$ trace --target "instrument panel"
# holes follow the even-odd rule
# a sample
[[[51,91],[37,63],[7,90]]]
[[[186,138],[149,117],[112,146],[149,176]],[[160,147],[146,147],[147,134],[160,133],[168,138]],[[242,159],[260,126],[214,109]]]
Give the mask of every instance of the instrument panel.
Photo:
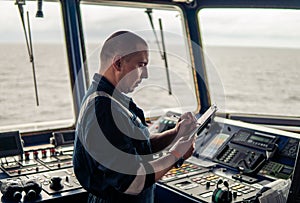
[[[76,178],[72,166],[72,162],[73,144],[75,136],[75,131],[61,131],[59,132],[54,132],[47,147],[40,147],[33,149],[23,148],[21,144],[23,142],[18,132],[10,133],[4,133],[0,134],[0,140],[3,141],[2,137],[9,138],[9,149],[5,148],[4,150],[0,150],[1,164],[0,166],[2,171],[0,183],[1,189],[1,193],[0,197],[2,202],[14,202],[41,201],[56,198],[57,195],[62,196],[66,194],[79,193],[86,192],[84,190]],[[26,184],[31,188],[31,195],[26,194],[22,195],[22,191],[17,188],[25,188]],[[8,155],[7,149],[9,152],[9,156],[5,156]],[[54,142],[54,145],[49,144]]]
[[[227,202],[241,202],[255,199],[258,192],[260,192],[264,186],[279,179],[288,179],[292,177],[299,143],[299,139],[296,134],[264,127],[237,121],[216,117],[197,138],[194,155],[185,162],[189,165],[193,164],[202,170],[191,172],[181,176],[180,172],[173,171],[174,176],[169,181],[165,181],[165,176],[159,183],[165,187],[174,190],[185,196],[193,199],[197,202],[221,202],[216,199],[216,193],[225,194]],[[163,129],[168,128],[165,126],[160,126],[155,129]],[[158,125],[164,125],[164,121],[160,120]],[[227,196],[232,197],[227,199]]]
[[[241,202],[255,198],[264,186],[279,179],[288,179],[292,177],[299,144],[299,140],[295,134],[251,124],[215,117],[198,135],[193,156],[184,162],[180,168],[172,168],[156,185],[170,191],[174,191],[185,198],[187,197],[194,202],[218,202],[219,197],[225,198],[226,202]],[[36,149],[22,149],[22,141],[18,133],[14,132],[4,136],[14,141],[9,146],[9,152],[0,149],[1,165],[1,182],[5,183],[10,181],[21,182],[31,181],[39,183],[41,192],[30,201],[40,201],[57,197],[62,197],[68,194],[85,192],[75,177],[72,167],[72,161],[74,131],[55,132],[50,141],[51,147],[43,147]],[[168,112],[148,127],[151,133],[164,131],[175,126],[179,115],[175,112]],[[11,202],[11,200],[7,201],[2,192],[1,202]],[[28,201],[23,198],[13,202],[23,202]],[[35,189],[36,193],[40,190]]]

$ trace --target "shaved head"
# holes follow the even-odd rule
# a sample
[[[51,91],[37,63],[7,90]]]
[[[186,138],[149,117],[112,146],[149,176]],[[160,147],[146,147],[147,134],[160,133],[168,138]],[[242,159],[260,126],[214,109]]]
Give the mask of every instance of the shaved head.
[[[137,52],[143,51],[148,48],[146,41],[142,38],[134,33],[129,31],[117,31],[107,38],[107,39],[104,43],[101,51],[100,56],[101,63],[100,72],[103,72],[107,68],[113,63],[114,57],[118,56],[120,58],[131,56]]]

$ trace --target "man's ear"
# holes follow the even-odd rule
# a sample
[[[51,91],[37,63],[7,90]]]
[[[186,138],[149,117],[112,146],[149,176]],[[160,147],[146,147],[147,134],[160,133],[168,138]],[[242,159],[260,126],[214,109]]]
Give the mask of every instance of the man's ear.
[[[119,55],[117,55],[113,57],[113,67],[118,71],[120,71],[121,67],[121,56]]]

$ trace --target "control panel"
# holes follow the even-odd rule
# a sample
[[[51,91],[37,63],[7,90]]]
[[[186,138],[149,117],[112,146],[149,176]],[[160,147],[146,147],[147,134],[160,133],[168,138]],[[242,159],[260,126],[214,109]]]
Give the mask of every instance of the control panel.
[[[221,202],[220,198],[225,198],[226,202],[241,202],[251,200],[268,184],[280,179],[290,179],[293,175],[295,162],[297,155],[299,140],[296,134],[216,117],[200,131],[196,141],[194,155],[184,162],[180,168],[173,168],[161,178],[157,185],[189,198],[196,202]],[[1,176],[0,185],[2,202],[16,202],[37,201],[75,193],[81,193],[85,192],[74,175],[72,167],[72,162],[74,131],[55,132],[47,146],[40,146],[33,148],[23,147],[19,131],[6,133],[0,133],[0,156]],[[175,126],[180,114],[173,112],[167,112],[150,126],[149,131],[154,132],[161,132]]]
[[[270,184],[279,179],[289,179],[293,175],[296,156],[298,149],[299,140],[296,134],[283,131],[237,121],[216,117],[197,138],[194,155],[185,162],[182,168],[173,168],[158,182],[165,187],[175,191],[194,202],[245,202],[254,200],[259,192],[263,191],[264,186]],[[163,115],[156,124],[158,127],[152,128],[157,130],[165,128],[165,123],[172,119],[175,112]],[[219,198],[225,198],[224,201]]]
[[[161,178],[160,182],[167,182],[181,178],[190,176],[194,174],[198,174],[200,172],[207,171],[207,169],[196,164],[194,164],[190,162],[186,162],[185,164],[184,162],[180,168],[174,168],[169,171]]]
[[[275,135],[271,135],[254,131],[247,130],[240,130],[233,135],[228,143],[222,148],[218,152],[215,157],[215,161],[226,165],[231,167],[236,168],[244,173],[252,173],[257,172],[263,165],[266,161],[268,159],[274,154],[277,149],[277,143],[276,143],[278,139]]]
[[[249,199],[254,196],[261,189],[258,187],[254,187],[253,185],[242,182],[226,177],[226,174],[220,175],[215,171],[205,171],[207,172],[200,173],[186,177],[187,178],[180,178],[174,181],[165,183],[167,186],[180,192],[182,192],[202,202],[212,202],[213,194],[217,187],[217,185],[220,180],[228,182],[228,191],[231,191],[232,195],[232,200],[237,202],[241,202],[243,200]],[[226,188],[223,190],[227,190]]]
[[[81,192],[85,191],[77,180],[73,171],[72,164],[73,144],[75,136],[75,131],[64,131],[54,132],[49,143],[45,146],[27,147],[23,147],[21,138],[18,131],[14,132],[0,133],[0,138],[1,176],[0,185],[2,195],[1,202],[25,202],[29,200],[32,201],[44,199],[50,199],[53,197],[74,191]],[[31,188],[31,195],[22,195],[27,187]]]
[[[176,124],[181,114],[176,112],[171,111],[167,111],[165,115],[162,116],[155,121],[153,123],[149,128],[149,132],[152,133],[162,132],[175,127]]]
[[[64,168],[72,167],[72,155],[64,155],[63,152],[57,152],[55,148],[48,148],[50,149],[35,150],[25,151],[23,155],[8,157],[4,159],[1,164],[1,169],[5,172],[11,177],[23,175],[27,175],[31,174]]]
[[[29,179],[35,179],[39,181],[42,185],[43,190],[48,194],[50,195],[69,191],[77,189],[82,188],[80,184],[76,178],[72,168],[68,168],[68,169],[59,170],[46,172],[47,173],[39,173],[31,175],[28,176]]]
[[[170,188],[187,195],[193,198],[197,201],[204,202],[210,202],[217,187],[218,181],[227,182],[228,184],[228,189],[232,194],[232,200],[235,202],[240,202],[247,199],[250,199],[258,193],[262,187],[262,186],[258,184],[253,184],[252,182],[242,181],[234,177],[235,172],[230,170],[226,168],[220,168],[215,165],[212,167],[205,167],[201,165],[201,162],[194,157],[192,157],[183,164],[182,168],[174,168],[169,171],[160,181],[160,183],[165,185]],[[253,182],[257,182],[257,179],[253,178]],[[246,179],[246,176],[243,177]]]

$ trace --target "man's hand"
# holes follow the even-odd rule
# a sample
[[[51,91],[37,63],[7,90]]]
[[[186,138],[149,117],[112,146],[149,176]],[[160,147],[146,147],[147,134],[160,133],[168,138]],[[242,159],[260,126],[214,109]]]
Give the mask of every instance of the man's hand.
[[[190,135],[191,136],[193,131],[196,129],[198,124],[196,123],[197,121],[195,117],[192,112],[189,112],[185,113],[179,118],[177,123],[174,128],[168,130],[161,133],[153,134],[151,135],[151,139],[152,151],[154,152],[158,152],[162,150],[165,150],[168,146],[168,148],[174,145],[174,143],[180,139],[182,136],[184,139],[188,139]]]
[[[197,126],[197,121],[193,113],[189,112],[185,112],[187,113],[182,114],[177,123],[175,127],[176,136],[174,140],[174,142],[175,142],[182,137],[187,137],[194,131]]]
[[[177,159],[184,158],[185,160],[190,157],[193,153],[195,148],[195,144],[196,136],[189,137],[191,138],[186,139],[183,137],[182,137],[173,145],[169,151],[172,155],[174,155]]]

